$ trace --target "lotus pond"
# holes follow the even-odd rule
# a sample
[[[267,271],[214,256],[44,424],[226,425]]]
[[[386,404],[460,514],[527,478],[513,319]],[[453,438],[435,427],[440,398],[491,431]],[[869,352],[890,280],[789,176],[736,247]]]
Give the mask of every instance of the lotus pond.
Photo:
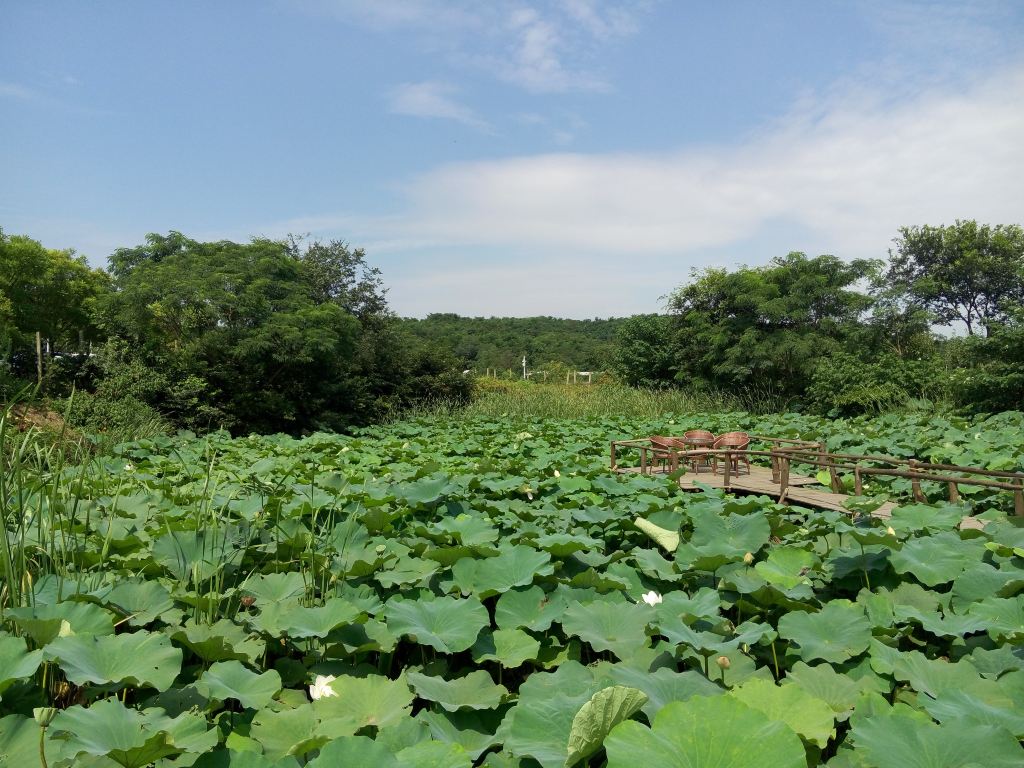
[[[720,414],[645,421],[415,420],[341,436],[281,437],[181,436],[129,444],[87,464],[48,472],[4,467],[0,495],[6,530],[0,620],[0,766],[451,766],[637,766],[954,768],[1024,766],[1024,532],[999,497],[968,495],[962,506],[936,503],[904,503],[889,520],[779,505],[769,498],[681,492],[667,477],[615,476],[606,469],[609,440],[696,427],[828,440],[829,447],[1013,470],[1024,462],[1024,414],[1008,413],[981,422],[909,415],[847,421]],[[958,530],[967,509],[988,521],[984,530]],[[896,480],[867,492],[898,497],[907,490]]]

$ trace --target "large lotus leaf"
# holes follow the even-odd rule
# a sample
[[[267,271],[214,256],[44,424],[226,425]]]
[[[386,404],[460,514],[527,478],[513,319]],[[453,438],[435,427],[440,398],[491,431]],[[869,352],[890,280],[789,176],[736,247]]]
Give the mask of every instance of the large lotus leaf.
[[[894,552],[890,555],[890,562],[898,574],[910,573],[922,583],[928,586],[935,586],[952,581],[963,572],[981,561],[985,553],[984,545],[978,540],[963,540],[956,533],[944,532],[930,536],[911,539],[905,542],[901,550]]]
[[[53,738],[65,740],[65,752],[77,756],[107,757],[125,768],[140,768],[165,757],[186,751],[193,752],[206,751],[216,744],[216,732],[208,732],[203,718],[185,715],[173,720],[165,716],[162,710],[154,709],[142,712],[125,706],[116,698],[96,702],[90,707],[73,706],[57,714],[49,728]]]
[[[659,668],[651,672],[641,668],[619,664],[602,667],[602,673],[616,684],[639,689],[649,698],[641,709],[649,720],[653,719],[662,708],[671,701],[683,701],[695,696],[710,696],[724,694],[724,689],[712,682],[702,674],[694,671],[677,672],[668,668]]]
[[[562,627],[568,635],[578,637],[589,644],[594,650],[611,652],[621,659],[630,659],[641,648],[647,647],[649,638],[646,633],[646,625],[653,617],[653,612],[647,605],[608,600],[597,600],[592,602],[571,604],[562,617]]]
[[[613,686],[598,691],[580,709],[573,719],[568,740],[566,766],[571,766],[597,752],[613,727],[628,719],[647,703],[647,695],[637,689],[624,686]]]
[[[464,595],[474,594],[482,598],[505,592],[513,588],[530,585],[536,576],[550,575],[553,571],[550,554],[525,545],[517,545],[512,547],[501,549],[499,556],[479,559],[469,558],[460,559],[452,568],[453,582]]]
[[[318,756],[307,764],[308,768],[335,768],[339,766],[363,766],[377,768],[400,768],[401,764],[393,753],[384,745],[364,736],[342,736],[334,739],[322,748]]]
[[[256,599],[256,606],[262,606],[267,603],[286,602],[303,596],[306,592],[306,585],[302,574],[297,572],[257,574],[248,578],[240,587],[243,591]]]
[[[34,718],[13,714],[0,718],[0,765],[4,768],[17,768],[41,765],[40,754],[40,727]],[[64,742],[59,739],[48,738],[44,743],[45,755],[49,766],[57,766],[64,756]]]
[[[423,710],[415,717],[428,725],[432,739],[460,745],[473,760],[478,759],[480,755],[498,742],[495,732],[498,723],[496,714],[492,712],[466,710],[454,712]]]
[[[995,640],[1019,641],[1024,635],[1024,595],[1011,598],[989,597],[971,606],[969,610],[970,615],[986,622],[989,635]]]
[[[483,630],[472,647],[473,660],[478,663],[484,661],[495,661],[505,668],[514,669],[529,661],[536,660],[540,652],[540,641],[521,629],[498,629],[493,631]]]
[[[114,633],[114,614],[93,603],[66,601],[60,603],[8,609],[5,614],[24,634],[28,635],[37,646],[42,646],[59,636],[74,634],[105,635]]]
[[[28,651],[25,640],[19,637],[5,636],[0,636],[0,694],[17,680],[29,677],[35,673],[41,663],[43,654],[41,650]]]
[[[924,612],[911,607],[904,607],[899,610],[901,621],[918,623],[925,631],[940,637],[958,637],[984,630],[990,623],[986,618],[974,615],[961,615],[949,613],[944,614],[937,611]]]
[[[45,647],[44,656],[48,659],[55,659],[70,681],[78,685],[90,683],[108,684],[112,683],[136,686],[149,685],[160,691],[170,688],[181,669],[182,651],[172,646],[169,638],[158,633],[140,632],[109,636],[80,635],[57,638]]]
[[[476,670],[464,676],[450,680],[409,671],[406,678],[420,698],[436,702],[449,711],[456,711],[462,708],[473,709],[492,709],[498,706],[508,694],[508,690],[502,685],[496,685],[485,670]]]
[[[153,560],[167,569],[170,574],[180,582],[197,584],[209,578],[228,565],[237,562],[245,551],[231,530],[226,528],[221,530],[205,529],[178,531],[172,531],[154,540],[151,549]]]
[[[833,663],[839,663],[858,655],[867,649],[871,640],[871,625],[861,607],[846,600],[833,600],[823,606],[821,610],[815,613],[796,611],[785,614],[778,622],[779,636],[798,643],[800,656],[806,661],[821,659]]]
[[[128,617],[126,622],[133,626],[140,627],[156,620],[165,612],[174,607],[170,592],[160,582],[149,580],[119,580],[112,588],[90,593],[107,606]]]
[[[707,587],[703,587],[691,595],[682,590],[673,591],[664,595],[661,603],[656,606],[656,613],[659,619],[663,620],[669,617],[681,618],[687,624],[692,624],[698,620],[713,622],[719,621],[722,602],[721,594],[717,590]]]
[[[681,539],[677,530],[670,530],[662,528],[643,518],[637,517],[634,521],[635,526],[646,534],[657,544],[668,552],[674,553],[678,547]]]
[[[888,523],[897,533],[916,533],[922,531],[952,531],[958,527],[965,513],[963,508],[952,505],[908,504],[896,507],[893,511]]]
[[[927,696],[918,697],[919,704],[934,718],[941,723],[954,723],[958,722],[997,726],[1005,729],[1019,739],[1024,738],[1024,713],[1020,712],[1013,698],[995,686],[986,696],[966,691],[956,690],[945,691],[937,700]]]
[[[987,689],[995,685],[992,681],[984,679],[973,666],[966,662],[953,663],[945,660],[927,658],[923,653],[916,651],[901,651],[890,647],[874,639],[871,644],[871,667],[880,674],[892,675],[896,680],[909,683],[916,691],[935,697],[940,697],[951,691],[966,691],[983,693]]]
[[[434,523],[433,528],[451,536],[456,542],[468,546],[484,545],[492,543],[498,539],[500,532],[481,516],[463,513],[453,517],[445,517]]]
[[[473,645],[481,629],[489,624],[488,610],[475,598],[459,599],[451,597],[440,597],[429,601],[393,599],[386,604],[384,612],[389,630],[396,635],[405,635],[417,643],[430,646],[444,653],[455,653],[463,651]]]
[[[252,621],[254,627],[274,637],[283,636],[290,639],[324,638],[333,630],[341,625],[354,622],[361,615],[361,611],[343,598],[328,598],[322,606],[308,607],[292,602],[281,602],[268,604]]]
[[[278,760],[273,760],[256,751],[227,749],[218,749],[200,756],[193,764],[194,768],[299,768],[299,764],[293,757],[285,757]],[[233,738],[229,736],[229,741]]]
[[[749,514],[734,514],[724,515],[702,504],[688,508],[687,512],[694,524],[694,531],[689,541],[681,543],[676,551],[676,563],[680,567],[702,570],[714,570],[726,563],[741,559],[748,553],[757,553],[768,541],[771,534],[770,524],[763,511],[759,510]]]
[[[782,590],[791,589],[800,585],[810,585],[811,581],[807,574],[818,566],[820,561],[815,554],[806,550],[794,547],[776,547],[771,550],[767,559],[757,562],[754,566],[755,570],[770,584]]]
[[[262,745],[265,755],[275,761],[289,755],[301,756],[325,743],[328,738],[317,735],[318,722],[312,706],[307,703],[292,709],[277,711],[270,709],[263,709],[257,712],[252,721],[250,732],[251,737]]]
[[[804,747],[799,738],[786,724],[771,720],[762,713],[729,696],[695,697],[683,702],[671,702],[660,711],[650,729],[634,721],[623,722],[614,728],[604,742],[608,758],[608,768],[633,768],[637,766],[655,766],[669,768],[805,768],[807,764]]]
[[[871,765],[881,768],[965,768],[982,765],[986,768],[1018,768],[1024,764],[1024,750],[1016,739],[1003,728],[972,723],[966,727],[959,723],[937,725],[901,713],[858,719],[849,736]]]
[[[566,760],[568,740],[573,720],[579,710],[602,685],[595,681],[591,671],[573,660],[562,663],[554,673],[533,673],[519,688],[519,701],[508,713],[498,732],[506,750],[519,757],[531,757],[546,768],[562,768]]]
[[[436,477],[425,477],[410,483],[400,485],[396,490],[396,496],[411,508],[430,506],[437,503],[450,487],[449,478],[445,475],[440,475]]]
[[[397,723],[409,715],[414,696],[403,676],[394,681],[377,674],[359,678],[343,674],[329,684],[336,695],[318,699],[313,704],[314,711],[320,722],[317,733],[330,738],[343,735],[350,735],[367,726],[386,727]]]
[[[389,589],[399,585],[410,585],[425,584],[430,577],[440,569],[439,563],[433,560],[414,557],[403,556],[395,559],[388,569],[377,571],[374,575],[375,580],[384,587]]]
[[[253,672],[237,661],[232,660],[214,664],[204,672],[195,685],[198,690],[206,697],[219,700],[234,699],[241,703],[245,708],[259,709],[267,705],[281,689],[282,685],[280,674],[274,670],[269,670],[260,674]]]
[[[801,689],[807,694],[828,704],[837,720],[846,720],[853,710],[861,691],[856,681],[849,676],[838,673],[829,663],[810,666],[803,662],[797,662],[789,671],[783,681],[783,686],[793,685]]]
[[[634,549],[631,554],[639,570],[649,577],[663,581],[673,582],[680,580],[681,576],[675,569],[673,562],[664,557],[654,549]]]
[[[397,765],[403,768],[471,768],[473,762],[469,755],[461,745],[434,741],[426,741],[402,749],[396,754]]]
[[[585,535],[565,533],[544,534],[535,540],[536,546],[558,558],[564,558],[579,551],[603,548],[603,541]]]
[[[754,678],[731,690],[730,694],[747,705],[765,714],[769,719],[782,721],[808,742],[823,749],[835,732],[834,713],[826,702],[812,696],[796,685],[778,686],[773,681]]]
[[[172,639],[188,648],[205,662],[213,662],[234,659],[252,662],[265,651],[266,645],[261,639],[253,637],[242,627],[228,619],[221,619],[211,625],[188,623],[171,633]]]

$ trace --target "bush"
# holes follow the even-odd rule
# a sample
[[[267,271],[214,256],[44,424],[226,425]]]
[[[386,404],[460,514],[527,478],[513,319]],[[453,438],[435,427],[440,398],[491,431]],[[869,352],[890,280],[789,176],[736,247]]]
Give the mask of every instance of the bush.
[[[950,400],[950,378],[946,368],[946,361],[938,355],[918,360],[904,359],[890,352],[868,362],[852,354],[840,352],[822,360],[813,371],[810,384],[806,392],[806,401],[812,410],[830,416],[852,416],[904,408],[915,400],[946,401]]]

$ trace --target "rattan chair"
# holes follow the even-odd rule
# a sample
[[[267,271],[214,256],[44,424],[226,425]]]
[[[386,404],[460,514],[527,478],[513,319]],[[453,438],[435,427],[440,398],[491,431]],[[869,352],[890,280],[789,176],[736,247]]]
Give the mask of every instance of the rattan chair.
[[[750,444],[750,436],[744,432],[730,432],[717,436],[712,447],[716,450],[733,449],[737,451],[745,451]],[[732,469],[739,475],[741,462],[746,465],[747,473],[750,474],[750,465],[749,456],[745,453],[732,453],[731,459]],[[718,473],[718,460],[726,458],[720,454],[716,453],[712,455],[713,471]]]
[[[688,450],[689,455],[686,456],[686,462],[696,474],[702,467],[710,469],[712,464],[710,455],[701,451],[701,449],[709,449],[713,447],[715,440],[715,435],[710,431],[701,429],[687,430],[683,436],[683,442]]]
[[[648,452],[648,460],[651,472],[653,473],[655,467],[660,465],[664,471],[668,471],[669,467],[673,466],[681,447],[676,438],[656,435],[649,438],[651,444],[651,448]]]

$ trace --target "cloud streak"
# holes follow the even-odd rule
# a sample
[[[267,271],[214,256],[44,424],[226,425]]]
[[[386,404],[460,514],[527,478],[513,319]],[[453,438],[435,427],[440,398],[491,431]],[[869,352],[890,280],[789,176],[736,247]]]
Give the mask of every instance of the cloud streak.
[[[436,118],[453,120],[478,129],[485,130],[489,128],[488,124],[483,120],[469,107],[457,101],[454,97],[457,92],[456,87],[448,83],[436,81],[425,81],[414,83],[406,83],[399,86],[390,94],[390,109],[392,113],[427,118]]]

